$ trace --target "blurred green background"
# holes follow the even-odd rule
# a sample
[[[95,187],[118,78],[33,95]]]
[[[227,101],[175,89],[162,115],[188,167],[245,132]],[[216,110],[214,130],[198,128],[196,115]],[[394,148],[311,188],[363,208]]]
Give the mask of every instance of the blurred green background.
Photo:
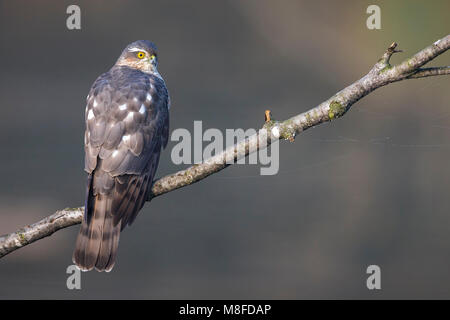
[[[111,273],[82,273],[82,290],[67,290],[66,279],[78,226],[68,228],[0,259],[0,298],[193,298],[258,298],[262,299],[337,298],[450,298],[450,165],[450,76],[398,82],[380,89],[358,102],[345,117],[302,133],[294,143],[280,144],[280,172],[274,176],[260,176],[258,165],[233,166],[197,184],[157,198],[146,205],[133,226],[122,233],[117,265]],[[393,56],[394,64],[450,33],[450,1],[107,1],[0,1],[0,175],[0,234],[9,233],[65,207],[82,206],[85,182],[83,140],[85,98],[95,77],[109,69],[127,44],[138,39],[150,39],[159,46],[159,68],[172,95],[171,128],[193,129],[193,120],[203,120],[203,128],[258,128],[262,126],[264,110],[270,108],[276,120],[307,111],[365,74],[394,40],[404,52]],[[372,264],[381,266],[383,289],[375,292],[366,289],[366,267]],[[69,31],[66,27],[66,6],[76,3],[81,7],[81,30]],[[381,30],[366,29],[366,9],[371,3],[381,6]],[[160,161],[158,177],[185,167],[172,164],[169,153],[174,144],[170,142]],[[449,65],[449,53],[445,53],[430,65]]]

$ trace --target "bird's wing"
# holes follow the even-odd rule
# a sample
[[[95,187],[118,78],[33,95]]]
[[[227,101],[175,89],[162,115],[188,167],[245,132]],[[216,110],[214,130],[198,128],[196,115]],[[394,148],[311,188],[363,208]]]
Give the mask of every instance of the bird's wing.
[[[85,170],[93,176],[92,195],[102,194],[111,196],[113,200],[111,209],[115,224],[122,220],[122,228],[132,222],[146,200],[158,164],[161,147],[167,143],[169,126],[168,108],[168,94],[163,79],[122,67],[113,70],[99,77],[93,86],[87,99],[86,116],[85,149]]]

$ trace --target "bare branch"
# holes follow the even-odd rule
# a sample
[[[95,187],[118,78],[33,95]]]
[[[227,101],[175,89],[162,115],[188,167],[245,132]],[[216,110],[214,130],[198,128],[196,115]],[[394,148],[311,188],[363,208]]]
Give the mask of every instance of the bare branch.
[[[78,208],[67,208],[59,211],[43,219],[36,223],[26,226],[11,234],[0,237],[0,258],[11,252],[38,240],[51,235],[58,230],[77,224],[81,223],[84,211],[83,207]]]
[[[399,51],[396,42],[392,43],[368,74],[339,92],[327,100],[308,111],[281,122],[274,120],[271,116],[270,111],[266,111],[265,116],[266,122],[256,135],[251,136],[202,163],[163,177],[155,181],[153,185],[151,195],[148,200],[185,186],[190,185],[226,168],[231,163],[246,156],[252,152],[259,150],[260,146],[259,142],[261,134],[268,135],[268,144],[279,139],[283,139],[293,141],[296,136],[303,131],[314,126],[342,117],[350,108],[353,104],[376,89],[391,83],[403,80],[450,74],[449,66],[429,68],[420,68],[450,48],[450,36],[449,34],[398,65],[394,66],[389,65],[391,56]],[[82,222],[84,207],[70,209],[64,209],[34,224],[25,227],[14,233],[0,237],[0,258],[13,251],[40,239],[49,236],[58,230]]]
[[[425,77],[441,75],[446,75],[450,74],[450,66],[444,66],[442,67],[421,68],[414,73],[407,77],[409,79],[417,79]]]

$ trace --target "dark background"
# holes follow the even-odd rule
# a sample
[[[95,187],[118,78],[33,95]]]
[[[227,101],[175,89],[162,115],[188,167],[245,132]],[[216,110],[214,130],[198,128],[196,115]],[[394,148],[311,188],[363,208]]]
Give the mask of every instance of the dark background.
[[[82,290],[69,291],[65,285],[78,226],[68,228],[0,259],[0,298],[260,298],[450,298],[450,109],[450,76],[398,82],[380,89],[358,102],[345,117],[304,132],[294,143],[280,143],[280,172],[274,176],[260,176],[258,165],[233,166],[194,185],[157,198],[145,206],[134,225],[122,233],[117,264],[111,273],[82,273]],[[270,108],[275,118],[283,119],[310,109],[365,74],[394,40],[404,52],[392,58],[395,64],[449,33],[449,1],[82,1],[0,1],[0,6],[0,234],[12,232],[60,209],[84,204],[83,139],[85,98],[95,77],[109,69],[127,44],[138,39],[150,39],[159,46],[159,70],[165,78],[172,97],[171,128],[193,129],[193,120],[203,120],[203,128],[260,128],[265,108]],[[382,267],[382,290],[374,292],[366,289],[366,268],[373,263]],[[382,30],[366,29],[366,9],[371,3],[381,6]],[[67,5],[80,5],[82,30],[66,29]],[[179,170],[170,160],[171,142],[160,161],[158,177]],[[434,61],[431,65],[449,65],[448,52]]]

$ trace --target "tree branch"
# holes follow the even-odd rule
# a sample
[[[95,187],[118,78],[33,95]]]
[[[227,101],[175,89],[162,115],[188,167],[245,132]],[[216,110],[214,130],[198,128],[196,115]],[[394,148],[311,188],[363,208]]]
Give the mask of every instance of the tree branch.
[[[221,153],[203,162],[159,179],[154,182],[148,201],[156,197],[185,186],[190,185],[224,169],[232,163],[265,146],[259,144],[262,135],[268,137],[267,145],[277,140],[282,139],[293,141],[296,136],[303,131],[314,126],[340,118],[348,111],[353,104],[376,89],[391,83],[408,79],[416,79],[425,77],[450,74],[450,66],[427,68],[420,68],[450,48],[450,35],[447,35],[403,62],[395,66],[390,66],[390,59],[392,55],[398,52],[396,43],[392,43],[379,60],[365,76],[337,93],[327,100],[308,111],[281,122],[271,119],[270,112],[266,112],[266,121],[262,129],[256,134],[228,148]],[[38,222],[27,226],[13,233],[0,237],[0,258],[15,250],[48,236],[61,229],[81,223],[84,211],[84,207],[60,210]]]
[[[407,77],[409,79],[415,79],[432,76],[442,75],[446,75],[450,74],[450,66],[445,66],[441,67],[423,68],[418,69],[415,73],[414,73]]]

